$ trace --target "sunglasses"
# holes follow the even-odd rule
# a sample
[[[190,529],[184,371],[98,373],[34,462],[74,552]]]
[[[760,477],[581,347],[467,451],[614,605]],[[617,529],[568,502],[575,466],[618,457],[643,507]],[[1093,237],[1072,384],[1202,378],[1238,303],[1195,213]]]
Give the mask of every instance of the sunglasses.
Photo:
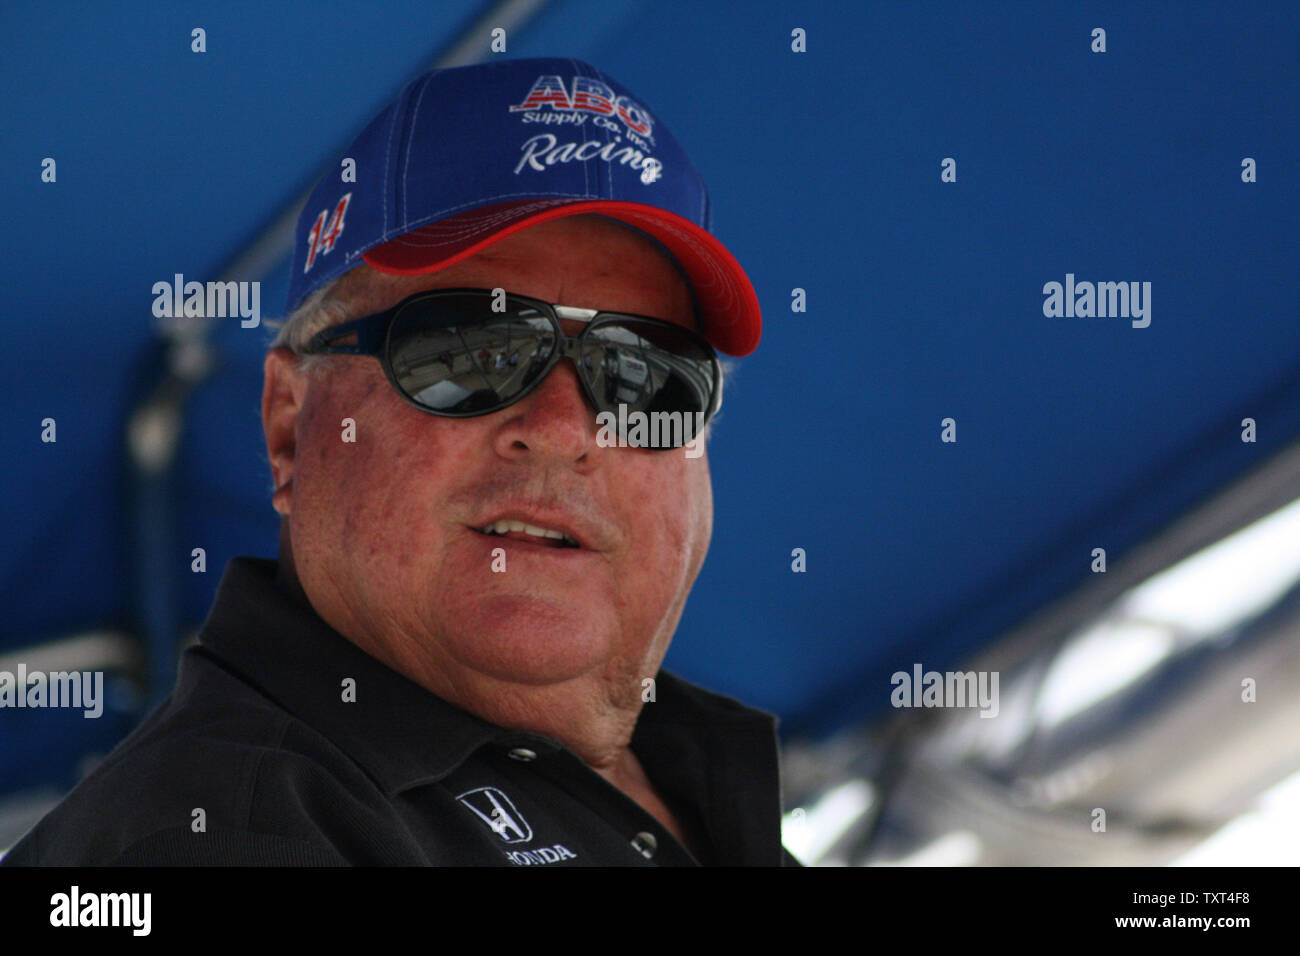
[[[304,353],[372,355],[378,358],[390,382],[404,400],[427,413],[458,419],[486,415],[513,405],[537,387],[563,357],[572,361],[587,400],[617,433],[623,445],[661,449],[680,447],[696,436],[721,405],[721,367],[715,351],[702,336],[682,326],[656,318],[557,305],[499,290],[451,289],[416,293],[386,311],[323,330],[312,338]],[[587,323],[579,335],[569,338],[562,329],[560,319]]]

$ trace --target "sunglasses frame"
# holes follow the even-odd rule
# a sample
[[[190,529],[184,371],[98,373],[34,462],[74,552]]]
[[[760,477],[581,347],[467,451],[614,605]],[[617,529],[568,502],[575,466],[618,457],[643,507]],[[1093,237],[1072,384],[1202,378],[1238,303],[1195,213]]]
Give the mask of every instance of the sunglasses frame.
[[[449,412],[434,410],[412,398],[397,381],[391,358],[391,330],[397,317],[405,309],[424,300],[470,294],[490,299],[497,297],[497,290],[474,288],[424,290],[409,296],[386,310],[322,330],[311,338],[302,354],[340,354],[373,356],[379,361],[391,385],[404,401],[426,413],[445,418],[472,418],[493,414],[519,402],[546,380],[562,358],[568,358],[573,364],[586,401],[595,411],[617,414],[617,408],[605,409],[596,401],[594,388],[580,360],[583,342],[593,330],[627,321],[666,329],[692,339],[709,357],[713,382],[702,424],[707,424],[717,413],[722,404],[723,372],[716,351],[701,334],[678,324],[650,316],[566,306],[504,291],[505,297],[536,309],[550,320],[557,345],[535,379],[508,402],[491,408],[469,412]],[[561,325],[562,319],[588,323],[577,336],[568,336]],[[356,344],[339,344],[338,339],[356,335]],[[648,447],[652,450],[670,450],[676,446]],[[488,311],[480,322],[500,314]]]

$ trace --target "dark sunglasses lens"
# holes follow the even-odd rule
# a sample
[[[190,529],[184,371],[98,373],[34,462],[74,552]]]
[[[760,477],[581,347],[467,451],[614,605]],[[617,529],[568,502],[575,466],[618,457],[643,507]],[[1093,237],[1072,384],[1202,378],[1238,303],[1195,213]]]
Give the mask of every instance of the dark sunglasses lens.
[[[402,391],[418,405],[443,414],[467,416],[489,412],[507,404],[537,380],[556,346],[554,328],[549,317],[528,304],[505,297],[505,311],[494,311],[491,294],[452,294],[412,302],[395,317],[389,333],[388,356],[393,375]]]
[[[584,339],[582,354],[583,368],[601,410],[618,413],[620,405],[647,425],[647,447],[676,447],[698,434],[709,410],[716,385],[716,370],[712,350],[682,328],[621,318],[593,328]],[[677,421],[668,417],[678,413]]]

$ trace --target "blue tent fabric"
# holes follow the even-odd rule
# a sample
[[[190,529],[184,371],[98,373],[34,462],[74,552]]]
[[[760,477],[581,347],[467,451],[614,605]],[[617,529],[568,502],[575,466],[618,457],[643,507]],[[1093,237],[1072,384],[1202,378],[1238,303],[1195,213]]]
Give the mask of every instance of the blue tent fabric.
[[[664,4],[555,0],[510,36],[507,56],[570,55],[595,63],[638,92],[685,145],[711,188],[715,230],[751,274],[765,313],[765,341],[738,368],[710,449],[716,512],[713,545],[666,664],[688,678],[781,714],[788,730],[825,731],[886,707],[890,671],[954,662],[1088,577],[1091,548],[1105,546],[1112,564],[1183,512],[1300,436],[1300,328],[1291,299],[1297,256],[1297,36],[1300,9],[1290,5],[958,4]],[[5,230],[6,401],[0,419],[6,475],[0,652],[92,628],[139,629],[124,431],[131,410],[160,369],[150,287],[175,275],[210,280],[319,174],[326,158],[488,7],[407,2],[220,8],[190,2],[131,12],[55,3],[0,11],[10,50],[0,63],[8,111],[0,171]],[[237,554],[275,555],[276,528],[257,410],[268,331],[225,320],[213,334],[218,369],[191,395],[173,484],[179,505],[174,569],[184,627],[201,622],[226,559]],[[1045,316],[1043,286],[1077,280],[1151,282],[1151,322]],[[263,315],[276,315],[285,293],[287,262],[262,281]],[[0,752],[35,731],[0,713]],[[191,53],[190,30],[205,27],[208,53]],[[192,548],[206,549],[207,573],[190,572]],[[43,158],[57,159],[57,182],[40,181]],[[1239,439],[1245,417],[1258,421],[1258,442]],[[943,419],[956,420],[957,443],[939,441]],[[40,441],[44,419],[57,421],[57,443]],[[792,572],[793,549],[806,550],[807,572]],[[1242,182],[1244,158],[1257,162],[1258,181]],[[805,30],[807,52],[791,50],[793,28]],[[1092,52],[1094,28],[1106,29],[1106,52]],[[956,160],[956,182],[940,180],[945,158]]]

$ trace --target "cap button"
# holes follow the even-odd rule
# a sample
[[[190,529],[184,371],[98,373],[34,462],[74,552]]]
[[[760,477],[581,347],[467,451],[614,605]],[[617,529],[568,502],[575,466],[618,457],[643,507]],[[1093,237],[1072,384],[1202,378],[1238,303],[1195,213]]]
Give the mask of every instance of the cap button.
[[[508,752],[508,756],[515,760],[523,762],[529,762],[535,760],[537,756],[536,752],[530,749],[522,747],[517,747],[512,749]]]

